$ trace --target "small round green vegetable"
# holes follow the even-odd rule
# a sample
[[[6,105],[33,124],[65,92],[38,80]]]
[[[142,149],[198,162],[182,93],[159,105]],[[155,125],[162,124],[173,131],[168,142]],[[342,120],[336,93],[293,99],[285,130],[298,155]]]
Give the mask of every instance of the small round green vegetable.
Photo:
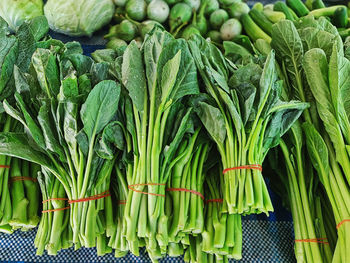
[[[260,2],[258,2],[254,4],[252,8],[252,9],[256,9],[260,11],[263,11],[264,9],[264,5]]]
[[[222,6],[229,6],[236,2],[238,2],[241,0],[219,0],[219,4]]]
[[[208,22],[205,16],[206,3],[205,3],[200,6],[200,9],[198,14],[195,13],[194,15],[195,15],[193,24],[200,32],[203,36],[207,33],[208,27]]]
[[[139,29],[141,37],[144,38],[156,25],[162,28],[164,27],[159,23],[153,20],[145,20],[147,21],[143,21],[139,26]]]
[[[170,5],[172,5],[177,3],[181,1],[182,0],[164,0]]]
[[[187,27],[183,30],[182,34],[182,38],[186,39],[187,41],[191,36],[192,35],[196,34],[201,35],[200,32],[195,26],[191,25]]]
[[[168,17],[169,15],[169,7],[167,3],[162,0],[154,0],[148,5],[147,10],[147,15],[149,19],[154,20],[160,23],[164,23]]]
[[[121,23],[112,27],[111,26],[109,33],[104,37],[107,38],[119,38],[123,40],[128,42],[135,38],[137,31],[137,30],[133,23],[128,20],[123,20]]]
[[[127,47],[127,43],[123,40],[118,38],[112,38],[111,40],[107,42],[106,47],[106,48],[111,49],[117,50],[118,49],[125,47]]]
[[[245,3],[241,2],[237,2],[228,7],[227,12],[228,10],[228,13],[231,18],[235,18],[239,19],[242,14],[247,14],[250,10],[249,6]]]
[[[143,21],[146,15],[146,2],[143,0],[128,0],[128,1],[126,4],[126,12],[128,16],[132,19],[138,21]]]
[[[233,18],[228,20],[221,26],[220,30],[221,38],[224,40],[231,40],[236,36],[241,34],[242,30],[242,26],[238,19]]]
[[[229,15],[228,14],[225,10],[221,9],[219,9],[215,11],[210,15],[210,23],[213,28],[218,29],[220,28],[223,23],[229,19]]]
[[[201,4],[201,1],[199,0],[184,0],[183,2],[190,6],[193,9],[197,11],[199,8]]]
[[[186,23],[191,19],[192,11],[191,7],[188,5],[184,3],[179,3],[175,5],[171,8],[169,19],[170,31],[173,32],[176,28],[184,23]]]
[[[114,0],[115,5],[119,7],[124,7],[126,3],[126,0]]]
[[[208,32],[207,37],[211,39],[211,41],[218,43],[222,42],[221,35],[219,31],[215,30],[212,30]]]
[[[207,4],[205,11],[205,14],[208,15],[209,15],[216,10],[220,9],[219,8],[219,2],[216,0],[205,0]]]
[[[123,7],[117,7],[115,10],[114,16],[113,18],[116,23],[120,23],[121,22],[125,19],[124,17],[125,11]]]

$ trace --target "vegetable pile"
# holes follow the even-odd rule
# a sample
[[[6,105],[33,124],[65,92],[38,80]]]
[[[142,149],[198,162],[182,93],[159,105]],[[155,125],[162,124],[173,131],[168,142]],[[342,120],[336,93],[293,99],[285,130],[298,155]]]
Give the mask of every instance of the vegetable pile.
[[[98,256],[114,252],[116,257],[123,257],[130,252],[138,256],[144,247],[153,263],[167,256],[174,257],[183,256],[186,262],[223,262],[242,258],[242,215],[274,212],[264,175],[269,177],[271,188],[280,195],[293,216],[295,240],[295,258],[301,262],[350,262],[350,171],[349,136],[350,46],[348,10],[345,5],[327,7],[319,0],[303,2],[294,0],[264,6],[258,2],[251,10],[244,2],[211,0],[195,1],[132,0],[80,1],[75,3],[87,11],[67,7],[70,1],[48,1],[44,4],[23,5],[25,12],[7,13],[0,7],[0,119],[0,231],[9,234],[18,229],[25,231],[39,226],[34,243],[38,254],[54,255],[65,248],[96,247]],[[48,36],[49,29],[75,36],[90,35],[110,21],[115,8],[115,25],[110,27],[106,49],[97,50],[87,57],[78,41],[64,43]]]

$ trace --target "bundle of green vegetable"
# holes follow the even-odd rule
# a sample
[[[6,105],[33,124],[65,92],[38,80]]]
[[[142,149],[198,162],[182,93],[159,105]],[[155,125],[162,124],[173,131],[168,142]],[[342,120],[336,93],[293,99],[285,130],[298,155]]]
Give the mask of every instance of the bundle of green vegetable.
[[[195,235],[203,232],[204,224],[204,205],[203,186],[205,171],[204,165],[208,157],[210,146],[209,140],[205,138],[203,133],[200,132],[200,128],[197,128],[194,134],[189,139],[184,139],[179,148],[178,152],[176,153],[178,160],[175,165],[167,183],[168,198],[165,209],[168,213],[169,223],[169,242],[173,243],[171,254],[175,256],[183,255],[183,250],[176,251],[176,246],[180,241],[184,244],[189,235]]]
[[[207,195],[205,217],[205,229],[202,234],[202,251],[203,251],[210,255],[215,255],[217,259],[221,257],[233,258],[237,260],[242,259],[242,236],[241,215],[235,214],[222,213],[222,209],[225,204],[223,203],[224,181],[223,177],[220,177],[220,180],[217,180],[217,176],[223,168],[219,165],[217,165],[207,173],[206,180],[206,191]]]
[[[325,238],[324,226],[320,225],[321,214],[313,215],[314,200],[310,198],[310,192],[306,187],[312,179],[312,171],[308,165],[312,163],[320,180],[324,186],[333,209],[334,216],[337,223],[349,217],[348,199],[349,195],[349,189],[343,177],[347,178],[348,157],[345,148],[342,132],[337,123],[342,118],[336,117],[334,109],[332,96],[339,93],[330,92],[328,81],[334,80],[331,91],[341,90],[345,91],[348,83],[345,79],[338,81],[337,76],[348,76],[345,65],[348,63],[344,56],[342,40],[337,30],[328,20],[323,17],[317,20],[310,16],[302,19],[294,24],[290,21],[281,21],[272,27],[272,46],[276,51],[283,73],[283,78],[287,80],[284,94],[291,98],[297,98],[311,103],[311,108],[305,111],[303,129],[300,124],[292,128],[288,138],[281,145],[288,173],[288,180],[295,180],[289,182],[291,197],[291,202],[295,209],[293,213],[297,240],[304,240]],[[322,244],[304,242],[296,245],[296,256],[307,260],[330,261],[331,253],[328,248],[323,248]],[[347,253],[345,249],[348,243],[346,228],[338,230],[339,237],[333,260],[347,262]],[[328,70],[327,59],[333,62],[332,69]],[[306,154],[304,144],[307,143],[308,155]],[[329,109],[334,111],[322,111],[322,109]],[[326,220],[323,225],[329,224]]]
[[[143,0],[137,0],[119,1],[115,1],[117,7],[115,15],[115,20],[118,24],[110,28],[110,32],[105,36],[109,41],[107,45],[108,48],[117,48],[134,39],[144,38],[146,32],[150,31],[155,24],[161,25],[168,30],[176,37],[182,37],[187,39],[193,34],[199,34],[206,37],[210,37],[214,41],[219,43],[223,40],[231,40],[241,34],[242,27],[238,19],[243,14],[248,13],[249,9],[246,3],[239,1],[228,1],[206,0],[201,1],[195,0],[188,0],[181,2],[169,0],[164,2],[163,0],[153,0],[149,3]]]
[[[0,170],[0,182],[1,188],[0,197],[1,231],[11,233],[14,229],[21,228],[25,230],[36,227],[39,221],[38,213],[39,203],[39,190],[36,180],[38,169],[36,165],[13,158],[1,155]],[[0,54],[0,73],[0,99],[2,100],[7,98],[10,103],[13,103],[13,94],[15,90],[14,71],[14,65],[24,71],[29,69],[30,58],[34,51],[39,40],[45,36],[48,30],[46,19],[41,16],[28,21],[22,21],[22,24],[16,28],[15,34],[11,34],[9,30],[8,24],[0,17],[0,40],[2,47]],[[23,128],[18,122],[4,112],[4,109],[1,104],[0,111],[0,128],[1,132],[22,132]]]
[[[68,198],[67,197],[63,186],[55,176],[44,168],[38,177],[42,195],[43,203],[42,217],[40,222],[34,244],[37,249],[37,255],[42,255],[46,248],[48,255],[56,255],[59,250],[68,248],[73,245],[72,238],[73,240],[73,234],[72,229],[69,223],[70,214],[69,207],[67,203]]]
[[[110,175],[113,167],[115,147],[109,142],[108,134],[113,127],[112,121],[118,108],[118,101],[121,87],[115,82],[106,80],[108,73],[107,65],[93,62],[91,58],[82,55],[82,50],[79,44],[74,42],[65,45],[59,41],[50,39],[36,44],[38,48],[29,61],[31,70],[27,73],[15,65],[14,70],[14,80],[16,88],[15,97],[15,106],[11,105],[7,99],[3,103],[6,113],[21,122],[27,133],[1,132],[1,153],[38,163],[57,178],[62,183],[70,203],[70,222],[73,232],[73,242],[77,248],[82,245],[88,247],[97,246],[99,255],[111,251],[106,247],[105,226],[106,218],[104,212],[106,199],[110,198],[108,193]],[[58,226],[52,225],[52,232]]]
[[[0,232],[11,233],[17,229],[21,229],[23,232],[36,227],[39,222],[38,210],[40,205],[39,200],[39,187],[37,181],[38,166],[18,159],[5,156],[0,156],[0,160],[4,165],[0,169],[0,181],[1,189],[0,196],[1,200],[0,207]],[[5,125],[3,132],[7,130]]]
[[[185,134],[192,131],[191,108],[186,108],[182,101],[184,96],[198,93],[196,68],[186,42],[182,40],[175,40],[169,33],[156,28],[153,33],[147,37],[143,45],[143,53],[139,50],[135,42],[131,43],[125,51],[120,64],[120,76],[123,84],[129,93],[133,105],[125,110],[127,125],[126,129],[130,135],[132,146],[133,158],[132,177],[128,177],[129,190],[125,211],[127,226],[126,237],[129,242],[130,249],[134,254],[138,254],[139,238],[146,238],[146,247],[152,259],[158,258],[166,253],[168,242],[168,217],[165,211],[165,187],[171,172],[178,159],[176,153]]]
[[[278,78],[275,62],[274,51],[270,53],[263,68],[257,64],[251,63],[241,67],[236,70],[222,55],[216,47],[199,36],[195,36],[189,43],[191,50],[204,83],[206,92],[212,97],[197,101],[195,108],[200,119],[216,144],[221,156],[221,160],[224,170],[222,171],[224,179],[224,212],[246,214],[274,211],[271,202],[263,177],[261,165],[269,149],[277,145],[281,136],[289,129],[308,105],[297,101],[283,102],[280,97],[282,87],[282,83]]]

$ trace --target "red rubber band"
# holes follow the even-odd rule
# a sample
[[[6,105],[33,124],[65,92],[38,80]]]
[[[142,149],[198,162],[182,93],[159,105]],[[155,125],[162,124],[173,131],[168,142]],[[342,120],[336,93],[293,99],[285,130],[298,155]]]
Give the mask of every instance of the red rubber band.
[[[343,220],[339,223],[337,224],[336,228],[338,229],[346,222],[350,222],[350,219],[345,219]]]
[[[197,191],[184,188],[169,188],[165,190],[168,191],[172,191],[187,192],[197,195],[203,200],[205,199],[202,193],[198,192]]]
[[[110,196],[109,190],[106,191],[101,193],[90,197],[74,200],[68,200],[68,202],[69,204],[83,202],[95,200],[101,199],[106,197]]]
[[[8,168],[9,170],[10,166],[8,165],[0,165],[0,168]]]
[[[118,203],[118,205],[125,205],[126,204],[126,200],[119,200]]]
[[[59,211],[70,209],[69,205],[68,207],[60,208],[57,209],[43,210],[42,213],[54,212]]]
[[[137,184],[129,185],[128,188],[133,191],[139,193],[150,195],[157,196],[165,197],[165,195],[161,194],[152,193],[140,191],[135,189],[134,187],[141,186],[165,186],[165,184],[153,183],[146,183],[144,184]]]
[[[329,241],[328,243],[327,238],[317,238],[313,239],[298,239],[294,241],[297,242],[303,242],[314,243],[329,244]]]
[[[227,168],[223,170],[223,174],[227,173],[228,171],[237,170],[247,169],[256,170],[262,171],[262,166],[258,164],[253,164],[251,165],[246,165],[240,166],[229,168]]]
[[[56,200],[61,201],[66,201],[69,199],[67,198],[49,198],[51,199],[43,200],[42,203],[46,203],[47,202]]]
[[[223,199],[210,199],[205,201],[207,202],[205,203],[215,203],[213,202],[222,203],[223,201]]]
[[[37,179],[35,178],[24,176],[18,176],[14,177],[11,177],[10,180],[11,182],[20,181],[26,181],[26,180],[30,181],[37,182]]]

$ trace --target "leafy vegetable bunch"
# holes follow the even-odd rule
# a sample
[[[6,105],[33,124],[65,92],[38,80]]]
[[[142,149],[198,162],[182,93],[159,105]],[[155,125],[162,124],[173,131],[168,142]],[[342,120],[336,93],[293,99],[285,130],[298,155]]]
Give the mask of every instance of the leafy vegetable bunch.
[[[15,91],[14,95],[15,103],[11,105],[10,100],[5,100],[3,106],[7,114],[21,123],[24,127],[24,131],[1,132],[1,153],[27,160],[42,165],[44,177],[41,181],[42,190],[46,190],[47,201],[59,201],[51,199],[58,195],[63,195],[60,185],[53,180],[51,174],[57,178],[64,188],[70,208],[70,222],[73,233],[73,242],[77,248],[81,246],[91,247],[97,244],[99,255],[110,251],[106,246],[105,228],[112,227],[108,222],[114,218],[107,218],[104,212],[106,203],[107,209],[112,210],[109,193],[109,180],[114,162],[116,149],[112,141],[111,135],[114,127],[113,120],[117,111],[120,92],[120,86],[115,81],[107,80],[108,68],[106,64],[94,63],[92,59],[82,55],[82,50],[79,44],[74,42],[65,44],[57,40],[49,39],[34,44],[34,55],[28,58],[28,70],[24,70],[20,63],[14,66],[13,79],[15,86]],[[58,240],[59,229],[63,230],[62,225],[63,211],[59,220],[51,221],[52,216],[48,217],[48,226],[55,234],[54,240]],[[50,202],[49,206],[63,206],[65,202]],[[38,34],[45,24],[39,23],[34,32]],[[41,242],[49,242],[44,237]],[[45,226],[42,233],[47,234]],[[56,246],[52,251],[58,250]]]
[[[268,213],[273,210],[271,202],[262,174],[261,166],[269,149],[277,145],[281,136],[288,130],[309,104],[296,101],[283,101],[281,97],[282,87],[282,81],[278,79],[278,75],[273,51],[269,54],[263,67],[257,64],[250,63],[237,69],[221,53],[214,45],[198,36],[194,36],[189,43],[191,51],[204,84],[205,90],[210,97],[199,98],[195,103],[195,109],[203,124],[214,141],[220,154],[223,167],[224,187],[224,202],[223,211],[232,214]]]
[[[1,187],[0,194],[0,205],[1,231],[8,233],[12,233],[15,229],[27,230],[36,227],[39,221],[38,213],[39,205],[39,192],[37,180],[37,173],[40,168],[36,165],[7,156],[1,155],[0,170],[0,183]],[[14,101],[13,95],[15,88],[15,84],[13,71],[15,65],[25,71],[29,69],[30,58],[35,50],[38,41],[46,35],[48,28],[45,18],[41,16],[20,24],[16,29],[15,35],[9,31],[8,24],[0,17],[0,40],[2,48],[0,53],[1,61],[1,71],[0,76],[1,80],[0,89],[0,100],[7,98],[10,103]],[[14,119],[5,113],[1,104],[0,111],[0,132],[23,132],[23,127]]]
[[[308,16],[294,23],[290,21],[281,21],[272,27],[272,40],[271,45],[275,50],[282,70],[281,74],[286,81],[285,96],[310,102],[311,107],[304,112],[303,120],[292,128],[288,136],[281,143],[281,148],[284,155],[288,179],[285,183],[290,189],[290,200],[294,218],[296,239],[313,239],[322,238],[329,235],[326,226],[330,224],[334,224],[332,219],[322,220],[322,213],[315,211],[317,207],[317,194],[314,189],[318,179],[314,177],[314,172],[310,166],[311,163],[326,192],[333,210],[335,223],[338,224],[349,217],[348,201],[349,197],[348,162],[349,158],[346,148],[346,124],[347,120],[345,94],[348,85],[347,76],[348,60],[344,55],[344,46],[338,30],[324,16],[318,19]],[[330,248],[323,248],[322,244],[306,244],[301,243],[296,245],[296,257],[309,260],[318,259],[319,262],[332,260],[346,262],[347,258],[346,248],[348,243],[346,232],[348,230],[346,224],[342,228],[338,227],[338,239],[334,254]]]

